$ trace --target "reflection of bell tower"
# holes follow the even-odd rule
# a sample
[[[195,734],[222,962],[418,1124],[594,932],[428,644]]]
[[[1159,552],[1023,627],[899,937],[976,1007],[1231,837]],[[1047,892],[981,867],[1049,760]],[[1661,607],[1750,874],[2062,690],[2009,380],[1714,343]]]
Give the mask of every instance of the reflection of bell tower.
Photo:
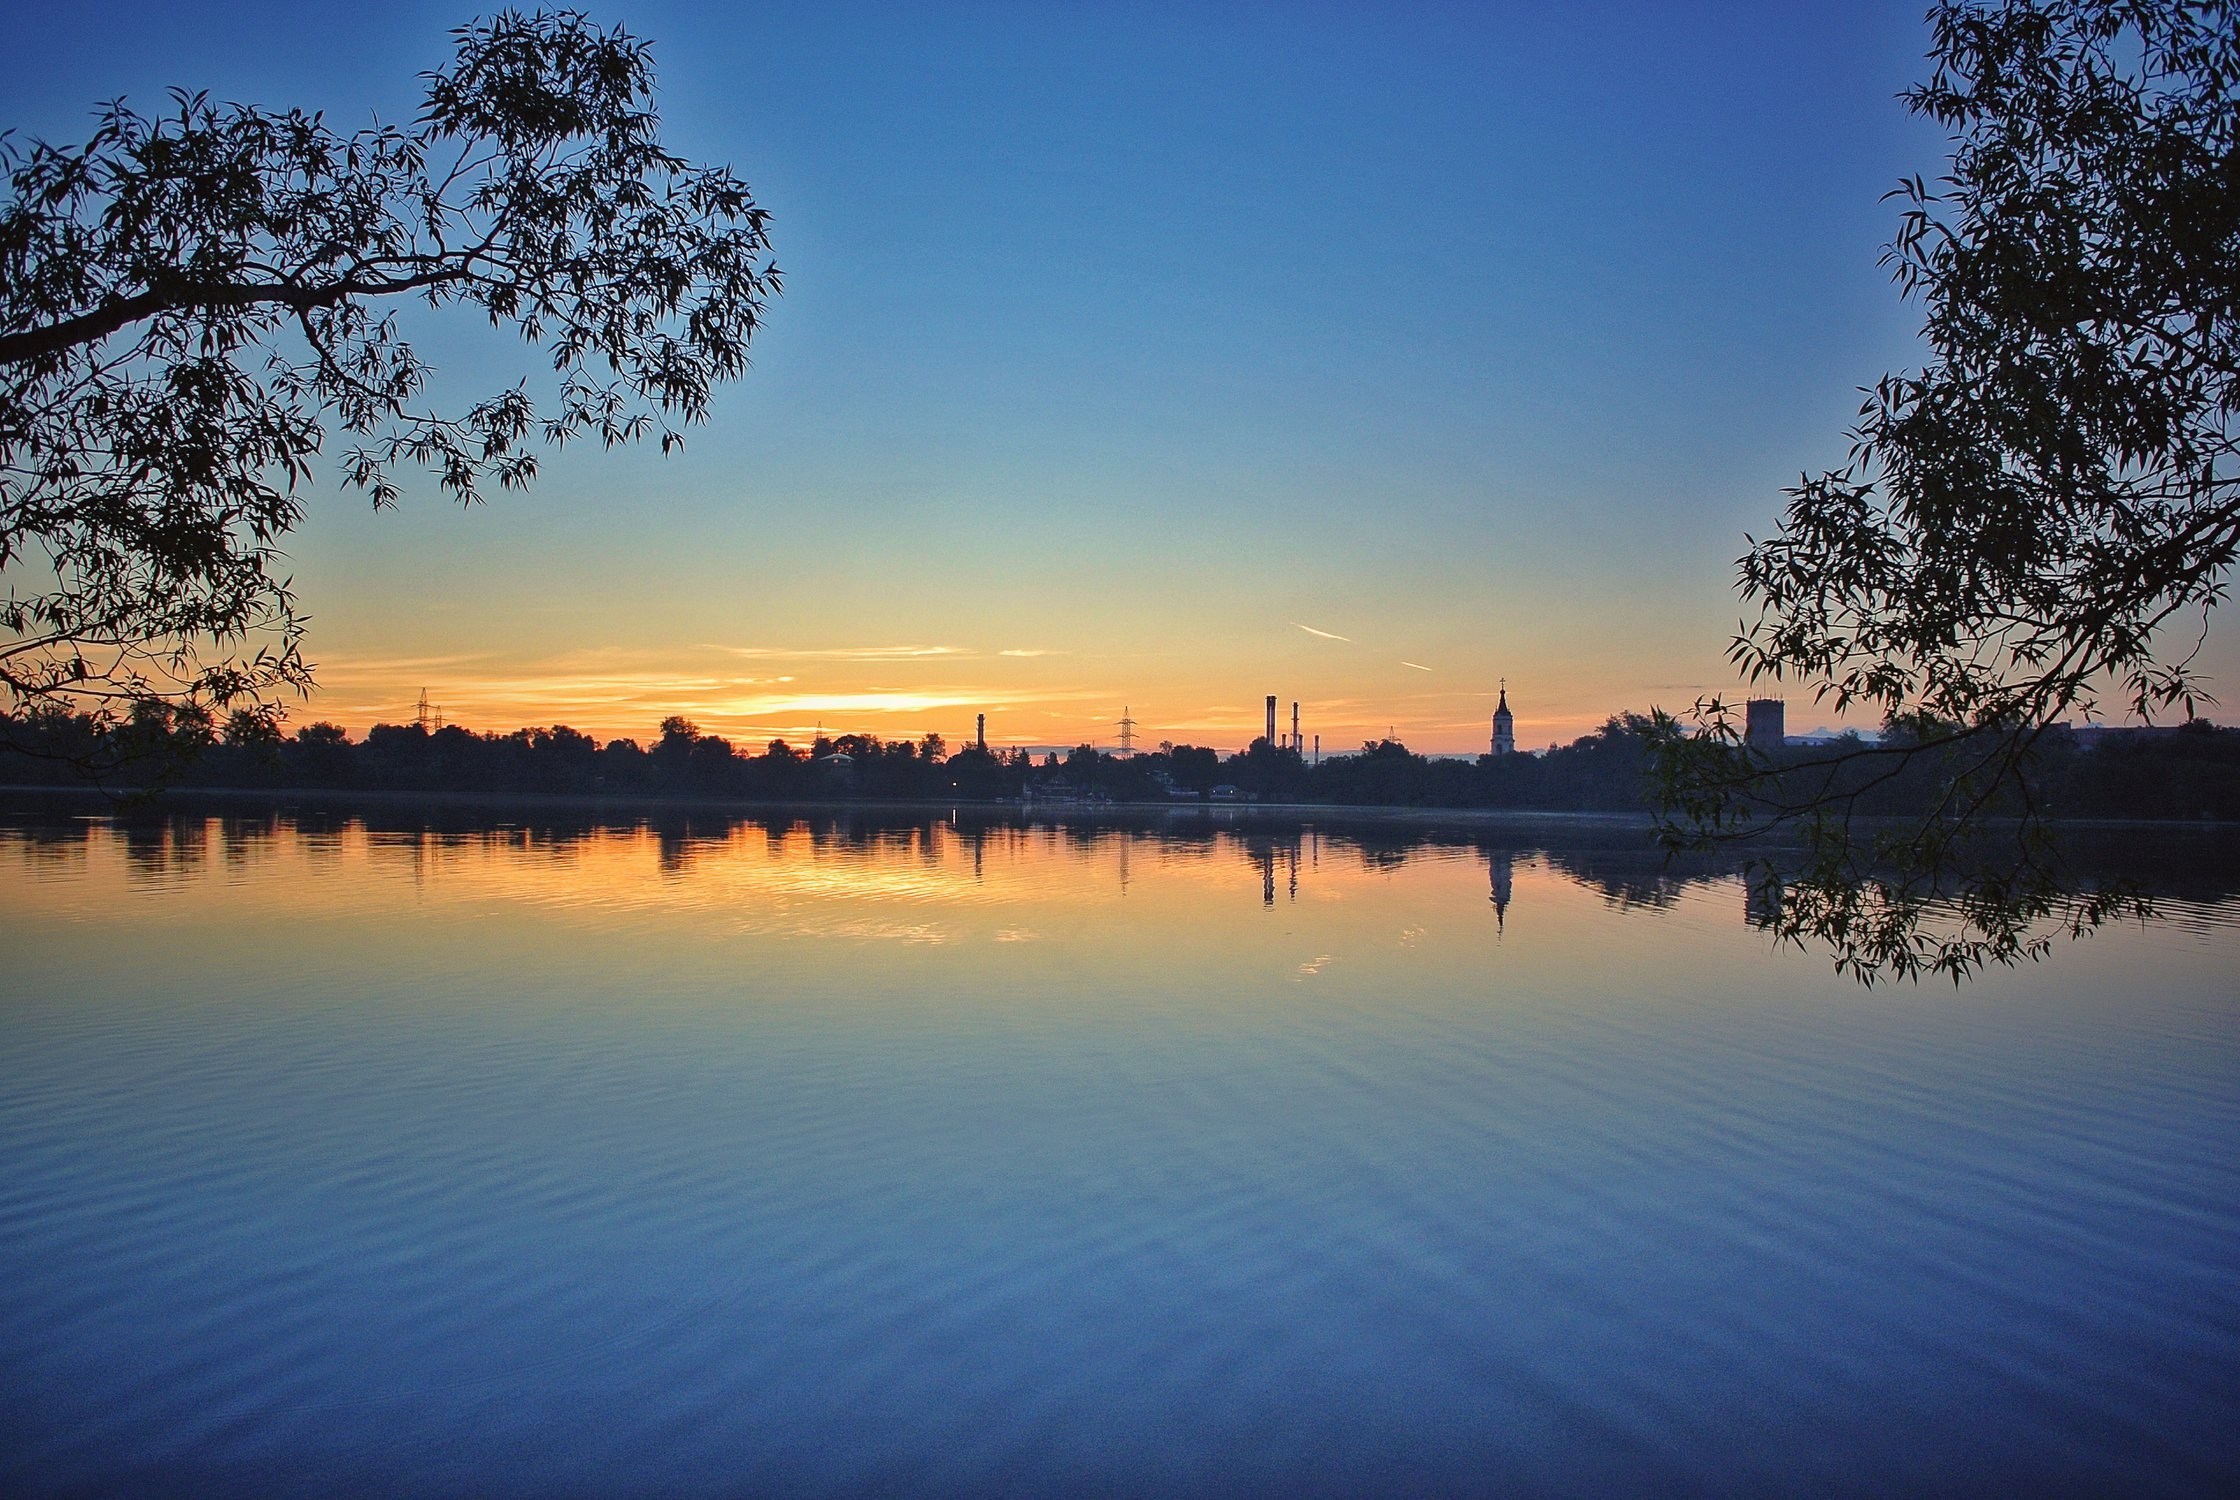
[[[1776,929],[1781,919],[1783,908],[1783,890],[1779,881],[1771,878],[1752,880],[1746,891],[1745,908],[1745,920],[1751,927],[1761,929]]]
[[[1488,850],[1489,869],[1491,884],[1491,901],[1496,910],[1498,935],[1505,927],[1505,915],[1512,896],[1512,871],[1514,856],[1512,850]]]
[[[1500,699],[1492,717],[1491,754],[1497,757],[1513,753],[1515,749],[1513,716],[1507,704],[1504,678],[1501,683]]]

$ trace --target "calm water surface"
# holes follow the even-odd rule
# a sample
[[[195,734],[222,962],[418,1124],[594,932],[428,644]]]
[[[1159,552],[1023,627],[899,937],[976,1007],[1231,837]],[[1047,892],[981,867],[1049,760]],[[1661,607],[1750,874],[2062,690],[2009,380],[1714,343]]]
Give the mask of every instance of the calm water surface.
[[[0,821],[0,1492],[23,1495],[270,1495],[2232,1493],[2240,1457],[2240,905],[2211,882],[2150,931],[2119,930],[1971,986],[1861,988],[1752,929],[1737,881],[1669,879],[1618,830],[1131,829],[825,820],[421,824],[403,815],[72,817],[49,811]]]

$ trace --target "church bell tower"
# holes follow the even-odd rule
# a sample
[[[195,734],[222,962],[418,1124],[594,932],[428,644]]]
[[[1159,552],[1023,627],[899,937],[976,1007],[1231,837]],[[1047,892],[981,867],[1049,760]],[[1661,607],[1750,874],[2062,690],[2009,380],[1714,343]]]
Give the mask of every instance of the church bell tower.
[[[1504,677],[1501,684],[1500,698],[1492,717],[1491,755],[1497,757],[1513,754],[1515,749],[1513,717],[1506,700],[1506,685]]]

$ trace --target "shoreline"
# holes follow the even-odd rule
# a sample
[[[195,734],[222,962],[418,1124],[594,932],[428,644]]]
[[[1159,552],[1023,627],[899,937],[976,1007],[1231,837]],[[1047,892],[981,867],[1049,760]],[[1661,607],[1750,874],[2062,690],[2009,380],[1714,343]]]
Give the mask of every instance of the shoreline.
[[[382,789],[195,787],[170,788],[147,799],[94,787],[0,783],[0,799],[52,799],[97,804],[110,813],[124,817],[162,815],[184,804],[211,802],[278,809],[294,805],[343,810],[353,807],[417,807],[497,811],[513,809],[639,816],[662,813],[697,813],[741,817],[775,814],[889,814],[1003,817],[1054,823],[1087,821],[1230,822],[1264,819],[1293,823],[1329,820],[1353,823],[1513,825],[1535,823],[1599,829],[1651,828],[1654,821],[1649,812],[1282,802],[1108,803],[935,800],[755,800],[647,794],[433,791]],[[2240,827],[2240,821],[2212,819],[2071,819],[2048,817],[2044,825],[2063,830],[2201,830]]]
[[[1316,816],[1397,822],[1530,820],[1620,827],[1652,825],[1647,812],[1629,812],[1290,803],[1111,803],[992,801],[945,799],[758,800],[645,794],[431,791],[384,789],[176,787],[146,799],[90,787],[0,783],[0,798],[53,798],[97,803],[125,815],[159,814],[183,802],[214,801],[246,805],[423,806],[469,809],[534,808],[618,813],[697,812],[742,816],[769,813],[837,814],[855,812],[1011,815],[1037,820],[1215,818],[1273,816],[1289,822]]]

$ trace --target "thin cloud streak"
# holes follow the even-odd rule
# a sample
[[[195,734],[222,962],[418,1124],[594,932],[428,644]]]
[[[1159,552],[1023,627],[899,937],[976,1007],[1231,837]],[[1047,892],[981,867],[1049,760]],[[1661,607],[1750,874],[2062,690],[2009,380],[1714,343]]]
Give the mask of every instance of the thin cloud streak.
[[[1347,637],[1293,621],[1295,627],[1312,635],[1340,642],[1352,643],[1352,638]]]
[[[1042,695],[998,694],[979,692],[914,693],[895,691],[869,691],[756,697],[734,700],[723,706],[734,715],[753,718],[787,714],[822,713],[922,713],[930,710],[982,706],[1010,706],[1027,701],[1037,701]]]
[[[725,645],[707,642],[708,648],[751,659],[811,659],[878,662],[961,656],[971,654],[959,647],[944,645],[904,645],[873,647],[800,649]]]
[[[1401,665],[1425,672],[1432,672],[1433,668],[1402,659],[1400,663]]]
[[[325,672],[400,672],[460,666],[494,659],[494,653],[484,652],[418,656],[362,656],[321,652],[317,654],[316,669]]]

